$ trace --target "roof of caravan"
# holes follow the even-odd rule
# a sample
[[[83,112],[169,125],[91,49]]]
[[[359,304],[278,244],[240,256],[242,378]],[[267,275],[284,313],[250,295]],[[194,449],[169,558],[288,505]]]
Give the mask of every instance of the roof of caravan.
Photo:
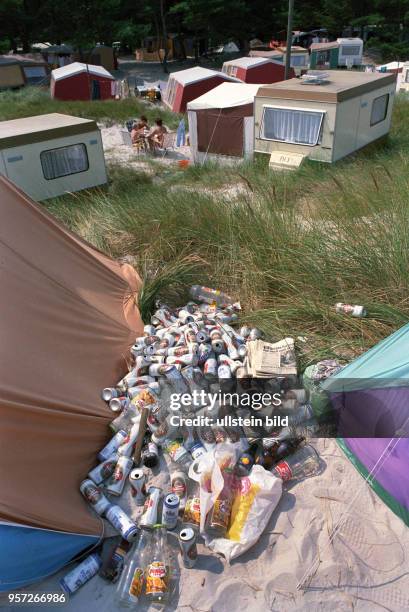
[[[71,77],[71,76],[85,72],[89,72],[91,74],[107,78],[114,80],[114,78],[104,67],[96,65],[82,63],[80,62],[74,62],[68,65],[52,70],[52,78],[56,81]]]
[[[224,65],[238,66],[240,67],[247,68],[268,63],[271,61],[269,58],[257,57],[243,57],[224,62]]]
[[[252,104],[260,86],[258,85],[242,83],[233,83],[227,82],[221,84],[215,88],[187,104],[187,110],[199,110],[215,108],[220,109]]]
[[[183,85],[184,85],[211,78],[215,76],[220,76],[225,80],[236,81],[240,82],[240,81],[221,72],[197,66],[195,67],[171,73],[170,79],[174,79]]]
[[[359,38],[355,37],[352,37],[348,38],[337,38],[337,42],[344,45],[345,44],[349,44],[347,43],[354,44],[363,45],[363,40]]]
[[[310,47],[310,51],[319,50],[317,51],[324,50],[334,48],[339,48],[340,44],[338,41],[334,41],[330,42],[324,42],[312,43]]]
[[[395,82],[396,76],[394,73],[372,73],[348,71],[326,71],[329,75],[328,81],[323,85],[303,84],[302,79],[294,78],[289,80],[267,85],[260,86],[256,97],[302,100],[312,100],[332,102],[336,102],[346,100],[380,88]]]
[[[299,53],[308,54],[308,50],[303,47],[294,45],[292,45],[291,48],[291,54],[295,54]],[[282,53],[286,53],[286,46],[279,46],[281,47],[277,47],[277,50]]]
[[[98,129],[95,121],[57,113],[47,114],[24,118],[5,121],[0,122],[0,149],[8,148],[36,142],[41,142],[55,138],[91,132]]]

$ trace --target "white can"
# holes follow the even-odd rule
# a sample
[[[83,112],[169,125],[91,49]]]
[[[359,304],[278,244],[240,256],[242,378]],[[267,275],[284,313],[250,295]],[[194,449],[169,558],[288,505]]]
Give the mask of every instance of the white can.
[[[179,510],[184,510],[186,504],[187,496],[187,489],[186,474],[182,471],[176,471],[171,474],[171,488],[172,492],[178,496],[180,501]]]
[[[120,396],[122,397],[116,397],[112,398],[109,402],[109,406],[113,412],[120,412],[128,406],[130,402],[129,398],[125,396]]]
[[[111,495],[120,496],[122,492],[127,478],[133,466],[133,460],[124,455],[120,455],[118,459],[116,466],[113,473],[108,482],[106,489]]]
[[[102,392],[102,399],[107,402],[108,402],[113,398],[118,397],[119,394],[117,389],[112,387],[112,388],[107,387],[109,388],[104,388]]]
[[[60,580],[60,584],[65,593],[71,595],[77,591],[80,587],[97,574],[98,571],[102,564],[102,560],[98,554],[94,553],[90,555],[75,568]]]
[[[100,488],[90,479],[86,479],[81,483],[80,487],[80,491],[84,497],[87,501],[99,515],[103,515],[110,505],[111,505],[109,501],[105,496]]]
[[[136,506],[143,506],[145,502],[146,498],[146,477],[143,470],[139,468],[135,468],[137,469],[132,470],[129,476],[130,485],[131,485]]]
[[[148,494],[144,504],[144,509],[139,522],[139,525],[145,527],[153,527],[157,523],[158,507],[162,491],[159,487],[152,486],[148,490]]]
[[[175,528],[177,524],[178,520],[180,500],[177,494],[171,493],[164,498],[162,513],[162,523],[166,528],[171,530]]]
[[[90,471],[87,476],[97,485],[101,483],[112,475],[114,471],[118,458],[118,453],[113,453],[107,460],[101,463]]]
[[[219,379],[231,379],[232,377],[232,373],[230,368],[229,365],[225,364],[220,364],[217,370],[217,375]]]
[[[106,512],[106,518],[119,533],[121,533],[122,537],[129,542],[133,542],[137,537],[140,531],[138,527],[127,514],[123,511],[121,507],[117,505],[112,505]]]
[[[118,450],[119,446],[121,446],[127,437],[127,432],[124,430],[119,430],[111,439],[108,443],[98,454],[98,459],[101,461],[105,461],[114,453]]]
[[[198,552],[197,554],[196,538],[196,534],[194,530],[190,527],[186,527],[181,530],[179,536],[179,543],[181,555],[184,567],[189,569],[193,568],[197,560]]]
[[[123,456],[130,457],[138,435],[139,430],[139,426],[140,416],[137,420],[135,416],[135,421],[131,428],[129,433],[123,443],[118,449],[118,454]]]
[[[217,361],[215,358],[211,357],[204,362],[204,375],[206,379],[213,379],[217,377]]]

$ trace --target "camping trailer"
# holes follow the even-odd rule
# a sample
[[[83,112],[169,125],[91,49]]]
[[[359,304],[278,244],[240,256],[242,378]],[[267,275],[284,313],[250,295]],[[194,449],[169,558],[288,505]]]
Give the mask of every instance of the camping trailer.
[[[40,54],[13,54],[11,57],[20,64],[24,76],[25,84],[32,85],[44,84],[48,82],[49,74],[47,64]]]
[[[338,38],[337,42],[339,46],[338,65],[350,67],[362,64],[363,46],[363,40],[359,38]]]
[[[284,80],[285,67],[283,63],[275,59],[264,58],[260,57],[244,57],[224,62],[222,70],[225,74],[239,79],[245,83],[261,84],[278,82]],[[291,77],[295,76],[294,72],[291,68]]]
[[[234,81],[239,82],[238,80],[223,73],[209,69],[197,66],[188,69],[175,72],[170,75],[166,89],[163,96],[163,103],[174,112],[185,112],[187,103],[195,99],[226,81]]]
[[[307,70],[308,66],[309,58],[308,50],[298,46],[291,46],[290,66],[298,75],[303,71]],[[265,50],[250,50],[249,55],[251,57],[261,57],[271,59],[280,62],[283,66],[285,65],[286,47],[281,46],[273,49]]]
[[[51,74],[51,80],[50,87],[51,97],[61,100],[99,100],[110,99],[115,96],[115,79],[104,67],[88,64],[78,62],[74,62],[66,66],[53,70]]]
[[[106,183],[107,177],[100,131],[94,121],[62,114],[54,113],[37,116],[0,122],[0,174],[7,177],[37,201],[89,188]]]
[[[5,89],[15,89],[25,86],[25,81],[24,74],[20,65],[12,56],[4,56],[0,58],[0,90]]]
[[[409,91],[409,62],[405,62],[403,65],[401,76],[400,85],[400,90],[403,91]]]
[[[253,157],[254,138],[254,98],[260,86],[258,85],[243,83],[223,83],[187,105],[191,154],[195,163],[203,163],[207,161],[215,161],[235,163],[243,158],[249,159]]]
[[[312,43],[310,47],[310,69],[337,69],[338,67],[339,50],[340,46],[336,40],[332,42],[326,42]]]
[[[321,76],[320,84],[301,79],[292,79],[279,83],[260,87],[255,98],[255,152],[271,155],[271,164],[286,167],[306,157],[323,162],[334,162],[374,141],[384,136],[389,132],[395,91],[395,74],[386,74],[339,70],[314,73]]]

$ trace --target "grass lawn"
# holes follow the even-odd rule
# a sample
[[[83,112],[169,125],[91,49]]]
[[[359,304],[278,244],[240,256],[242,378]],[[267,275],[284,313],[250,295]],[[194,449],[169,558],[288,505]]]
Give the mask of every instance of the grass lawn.
[[[151,173],[118,166],[109,167],[110,184],[103,189],[73,194],[45,203],[48,209],[72,229],[113,257],[130,256],[146,280],[141,302],[144,317],[148,317],[156,295],[172,301],[183,299],[186,285],[192,282],[207,283],[225,290],[240,299],[244,308],[243,320],[259,325],[274,340],[286,335],[308,337],[301,345],[303,364],[325,356],[349,359],[365,350],[409,320],[409,100],[399,96],[395,103],[392,132],[386,143],[377,143],[335,165],[308,162],[299,171],[288,173],[271,173],[264,158],[230,168],[209,165],[182,170],[177,167],[150,162]],[[136,115],[130,109],[137,101],[89,103],[58,103],[48,101],[44,108],[34,95],[39,113],[55,110],[101,119],[112,108],[111,120]],[[334,304],[339,301],[365,305],[370,313],[366,319],[355,319],[335,314]],[[16,102],[9,106],[0,97],[0,115],[21,116],[35,103],[25,99],[19,104],[17,94],[7,94]]]

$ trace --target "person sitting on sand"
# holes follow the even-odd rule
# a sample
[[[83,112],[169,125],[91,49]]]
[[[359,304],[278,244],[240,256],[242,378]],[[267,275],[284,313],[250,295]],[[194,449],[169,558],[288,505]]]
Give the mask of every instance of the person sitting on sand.
[[[168,130],[166,128],[163,124],[162,119],[159,118],[155,120],[155,125],[149,132],[147,136],[148,142],[151,149],[152,150],[158,147],[163,147],[164,141],[164,134],[166,134]]]
[[[148,120],[144,115],[141,115],[138,122],[134,123],[131,131],[131,135],[132,143],[134,144],[144,136],[149,129]]]

